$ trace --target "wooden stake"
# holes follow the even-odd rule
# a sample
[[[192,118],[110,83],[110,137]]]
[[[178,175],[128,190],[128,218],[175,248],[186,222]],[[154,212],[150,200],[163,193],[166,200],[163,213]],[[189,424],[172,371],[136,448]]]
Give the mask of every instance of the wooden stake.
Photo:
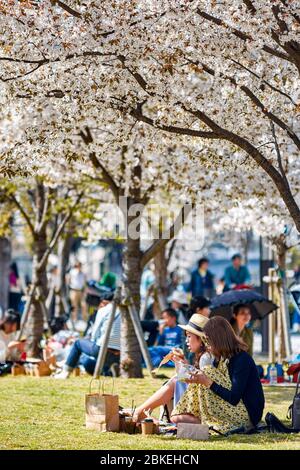
[[[121,287],[117,287],[112,304],[112,309],[107,325],[102,344],[100,348],[95,367],[93,377],[96,378],[100,376],[104,365],[108,347],[108,344],[115,316],[117,308],[120,303]]]
[[[269,326],[268,330],[269,336],[269,363],[274,363],[275,361],[275,317],[276,313],[272,312],[269,316],[268,320]],[[273,268],[269,268],[268,273],[269,282],[268,283],[268,296],[270,300],[274,302],[274,282],[273,278],[275,274],[275,270]]]
[[[147,368],[152,376],[153,366],[148,348],[147,344],[145,340],[144,335],[140,321],[139,315],[138,314],[134,303],[127,289],[125,289],[126,296],[129,302],[128,309],[134,328],[139,344],[142,354],[146,364]]]

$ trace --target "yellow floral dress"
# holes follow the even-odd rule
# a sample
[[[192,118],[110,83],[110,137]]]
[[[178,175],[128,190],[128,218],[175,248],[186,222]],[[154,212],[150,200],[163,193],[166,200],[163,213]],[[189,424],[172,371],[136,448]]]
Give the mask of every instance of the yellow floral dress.
[[[197,384],[190,384],[182,396],[172,412],[172,416],[180,414],[191,414],[199,418],[200,422],[208,425],[221,432],[226,432],[236,427],[249,424],[249,416],[244,404],[241,400],[235,407],[217,395],[211,390],[203,385]],[[228,360],[221,360],[217,367],[209,365],[202,368],[205,375],[218,384],[230,390],[232,386],[228,370]]]

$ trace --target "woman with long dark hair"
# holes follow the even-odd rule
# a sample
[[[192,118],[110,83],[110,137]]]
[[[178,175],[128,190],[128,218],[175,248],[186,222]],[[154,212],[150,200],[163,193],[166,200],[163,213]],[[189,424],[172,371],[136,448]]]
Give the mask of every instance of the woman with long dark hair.
[[[238,337],[244,341],[248,347],[247,351],[252,357],[253,353],[253,331],[248,325],[251,320],[251,311],[249,305],[239,304],[233,307],[233,315],[230,321],[231,326],[232,326],[234,331]]]
[[[234,428],[243,426],[247,429],[256,426],[261,419],[264,407],[264,395],[255,364],[251,356],[246,352],[247,346],[241,339],[237,337],[229,322],[221,317],[217,316],[210,319],[204,328],[209,350],[215,359],[213,365],[205,367],[186,381],[190,386],[182,397],[177,406],[173,411],[173,422],[186,422],[183,415],[186,411],[186,402],[191,402],[191,396],[195,397],[193,401],[199,403],[194,414],[199,423],[206,423],[221,431],[226,432]]]

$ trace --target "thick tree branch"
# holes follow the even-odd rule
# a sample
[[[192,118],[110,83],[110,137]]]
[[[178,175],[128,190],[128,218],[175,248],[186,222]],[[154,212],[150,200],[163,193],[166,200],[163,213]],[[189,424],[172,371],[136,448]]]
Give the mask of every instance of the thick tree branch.
[[[281,154],[277,139],[275,128],[273,121],[270,121],[272,136],[273,134],[275,149],[277,157],[278,165],[280,172],[282,176],[285,180],[287,185],[289,186],[289,183],[287,179],[285,171],[283,167]]]
[[[44,204],[43,211],[40,222],[38,226],[37,231],[40,232],[44,230],[48,221],[48,216],[49,216],[48,212],[50,204],[52,192],[54,192],[49,188],[48,187],[46,194],[46,196]]]
[[[42,259],[39,261],[38,268],[36,269],[40,270],[44,268],[46,266],[49,256],[53,250],[56,244],[66,225],[72,216],[74,211],[78,205],[84,193],[82,192],[81,192],[76,199],[74,203],[59,225],[47,249],[43,255]]]
[[[168,267],[172,258],[173,253],[176,245],[177,240],[176,238],[172,240],[170,248],[168,254],[167,261],[167,265]]]
[[[222,20],[211,15],[199,9],[198,8],[197,12],[201,17],[215,24],[224,28],[229,31],[231,31],[233,35],[244,41],[248,40],[253,41],[253,38],[247,34],[237,29],[232,27]],[[286,54],[266,45],[261,48],[266,52],[277,57],[290,62],[294,61]]]
[[[261,101],[254,93],[250,88],[244,85],[239,86],[235,79],[235,78],[228,75],[220,74],[226,80],[228,80],[246,94],[246,95],[252,102],[256,107],[260,109],[263,114],[275,123],[288,134],[288,135],[293,141],[296,146],[300,151],[300,140],[297,135],[290,126],[288,126],[285,122],[272,112],[267,110],[264,105]],[[215,72],[212,68],[201,62],[192,61],[188,59],[190,62],[203,68],[203,70],[212,76],[215,76]],[[190,112],[191,111],[183,106],[186,111]]]
[[[21,204],[18,200],[14,195],[10,195],[8,199],[17,206],[18,209],[24,218],[28,226],[33,237],[35,236],[35,230],[33,225],[30,219],[30,217],[24,209]]]
[[[256,9],[251,0],[243,0],[243,2],[249,11],[253,14],[256,12]]]
[[[210,118],[203,111],[194,111],[189,109],[182,105],[183,109],[196,117],[213,131],[211,132],[192,131],[195,137],[210,138],[224,140],[230,142],[243,150],[254,159],[255,162],[268,174],[275,184],[290,214],[293,219],[298,230],[300,233],[300,210],[297,204],[289,186],[283,177],[263,154],[245,138],[239,135],[225,129],[220,126]],[[151,119],[144,116],[139,108],[132,113],[136,119],[140,120],[149,124],[158,129],[165,130],[163,131],[184,135],[191,135],[191,130],[188,128],[178,128],[171,126],[166,126],[157,124]]]
[[[153,243],[144,253],[141,260],[141,268],[143,269],[150,260],[172,239],[177,236],[179,232],[183,227],[187,219],[193,208],[193,204],[187,204],[182,207],[176,219],[171,227],[163,233],[161,238],[154,241]]]
[[[266,80],[261,77],[256,73],[249,68],[237,61],[238,60],[231,59],[233,63],[234,63],[248,72],[259,80],[264,84],[270,88],[271,90],[276,92],[287,98],[292,104],[296,106],[296,104],[290,95],[288,95],[288,94],[277,87],[276,87]],[[262,89],[262,86],[260,86],[260,89]]]
[[[147,83],[145,79],[143,78],[141,74],[135,71],[132,71],[129,66],[128,68],[126,65],[126,59],[124,56],[120,55],[119,54],[118,58],[121,62],[123,66],[135,79],[142,89],[146,92],[151,96],[154,94],[150,92],[147,89]]]
[[[219,138],[218,134],[212,132],[197,130],[186,128],[161,124],[158,123],[151,118],[144,115],[142,111],[142,107],[143,103],[139,103],[136,108],[132,110],[130,114],[139,121],[144,122],[155,128],[169,133],[198,137],[213,139],[217,139]]]
[[[95,152],[90,152],[88,156],[95,169],[101,170],[102,174],[103,180],[110,188],[112,192],[117,203],[119,199],[120,193],[120,189],[115,182],[113,178],[103,165],[98,159]],[[85,130],[80,131],[80,136],[85,144],[87,146],[93,142],[93,137],[89,128],[90,127],[85,127]]]
[[[113,194],[116,201],[117,203],[119,198],[120,193],[120,189],[115,182],[113,178],[96,156],[95,152],[91,152],[89,155],[89,158],[95,169],[101,170],[103,179],[103,182],[107,184],[110,188]]]
[[[59,0],[51,0],[51,4],[54,6],[56,5],[58,6],[71,15],[77,18],[82,18],[82,16],[80,12],[78,12],[61,1]]]
[[[262,155],[260,151],[245,138],[223,128],[216,123],[203,112],[201,111],[189,111],[195,116],[196,116],[215,132],[219,134],[220,138],[228,141],[240,148],[253,158],[256,163],[267,173],[275,184],[291,216],[294,221],[298,231],[300,232],[300,209],[296,202],[289,185],[282,176],[280,172],[271,164],[269,160]]]

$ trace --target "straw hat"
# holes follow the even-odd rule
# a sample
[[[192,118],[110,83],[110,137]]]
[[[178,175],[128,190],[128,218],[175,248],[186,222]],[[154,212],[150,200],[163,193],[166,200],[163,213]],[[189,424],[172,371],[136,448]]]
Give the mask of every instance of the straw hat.
[[[204,316],[205,315],[197,314],[193,314],[190,319],[187,325],[177,325],[181,328],[185,330],[202,338],[206,338],[206,336],[204,332],[203,333],[203,329],[210,319]]]

